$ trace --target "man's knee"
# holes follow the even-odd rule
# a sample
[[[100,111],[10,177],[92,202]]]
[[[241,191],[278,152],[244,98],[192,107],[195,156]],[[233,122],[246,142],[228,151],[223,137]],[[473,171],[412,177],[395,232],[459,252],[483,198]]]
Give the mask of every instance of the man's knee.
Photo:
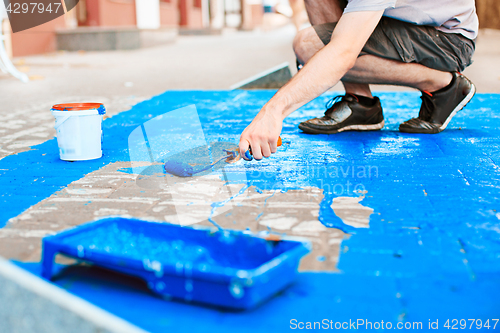
[[[299,61],[299,62],[303,64],[309,60],[313,55],[321,49],[324,45],[318,36],[314,28],[312,26],[307,28],[299,31],[295,37],[293,43],[293,47],[295,54]]]
[[[293,41],[293,49],[296,55],[299,55],[303,53],[305,47],[306,47],[305,43],[306,37],[309,33],[308,31],[311,27],[298,31]]]

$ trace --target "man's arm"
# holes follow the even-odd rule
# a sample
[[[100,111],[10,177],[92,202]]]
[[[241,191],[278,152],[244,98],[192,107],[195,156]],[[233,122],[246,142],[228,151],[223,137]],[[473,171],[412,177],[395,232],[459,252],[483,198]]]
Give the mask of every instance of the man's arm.
[[[242,132],[239,145],[241,157],[251,147],[253,156],[258,160],[263,157],[268,157],[277,150],[277,143],[284,118],[300,107],[317,97],[332,87],[353,67],[360,52],[380,20],[384,11],[369,11],[345,13],[340,19],[331,37],[331,42],[313,56],[307,64],[284,86],[264,106],[248,127]]]

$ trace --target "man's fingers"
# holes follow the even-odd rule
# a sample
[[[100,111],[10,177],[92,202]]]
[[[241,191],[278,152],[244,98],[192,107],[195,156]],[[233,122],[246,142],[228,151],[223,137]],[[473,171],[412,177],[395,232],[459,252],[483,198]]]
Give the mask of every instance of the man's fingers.
[[[239,151],[241,158],[246,159],[244,160],[250,161],[251,159],[251,155],[247,153],[249,149],[249,144],[248,140],[244,139],[241,139],[239,145]]]
[[[249,161],[253,159],[260,160],[265,157],[267,158],[277,151],[279,137],[271,140],[265,137],[258,135],[251,135],[245,135],[240,138],[239,149],[239,153],[242,159]]]
[[[274,139],[269,142],[270,150],[271,153],[276,153],[277,151],[278,143],[278,139],[274,140]]]
[[[263,142],[262,144],[261,142],[261,147],[262,155],[267,158],[271,156],[271,148],[269,143],[267,142]]]
[[[253,157],[257,160],[261,160],[263,157],[261,147],[259,143],[255,143],[257,144],[252,144],[251,147]]]

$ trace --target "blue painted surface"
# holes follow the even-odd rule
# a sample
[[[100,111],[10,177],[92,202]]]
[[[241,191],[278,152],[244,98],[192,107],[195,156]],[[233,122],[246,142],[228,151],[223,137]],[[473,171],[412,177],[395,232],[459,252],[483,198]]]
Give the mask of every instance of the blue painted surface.
[[[362,320],[374,322],[391,322],[394,328],[400,322],[422,322],[424,331],[428,331],[428,322],[439,320],[439,331],[447,331],[443,326],[447,319],[465,319],[470,318],[481,319],[484,323],[488,319],[499,317],[498,302],[500,292],[497,278],[484,278],[479,281],[473,281],[453,278],[446,280],[440,280],[430,277],[424,280],[415,278],[399,278],[350,273],[301,273],[295,283],[289,288],[269,301],[250,311],[232,312],[188,303],[171,301],[159,298],[149,291],[145,283],[139,280],[93,267],[80,267],[71,267],[55,281],[57,285],[151,332],[281,332],[290,331],[291,320],[295,319],[299,322],[321,322],[325,319],[334,323]],[[16,263],[34,274],[40,275],[40,265],[32,263]],[[367,327],[360,324],[359,331],[365,331]]]
[[[303,321],[320,318],[356,318],[363,316],[377,320],[424,320],[500,316],[500,95],[478,94],[467,107],[454,118],[445,132],[437,135],[404,134],[397,131],[398,124],[416,115],[420,104],[417,93],[381,93],[381,97],[387,124],[383,131],[311,136],[299,133],[297,122],[319,115],[331,94],[318,98],[285,120],[282,137],[287,144],[272,158],[260,162],[254,161],[232,167],[234,173],[245,172],[249,183],[262,189],[294,189],[309,186],[324,189],[325,197],[320,206],[320,220],[327,226],[339,228],[354,235],[343,242],[339,266],[342,274],[303,274],[294,288],[260,308],[249,313],[231,314],[194,306],[157,300],[132,286],[106,287],[106,298],[89,286],[109,286],[100,272],[64,277],[56,283],[139,325],[159,332],[164,325],[179,329],[228,331],[235,328],[260,327],[285,331],[292,315]],[[158,96],[104,122],[104,158],[95,161],[71,163],[58,160],[56,143],[53,139],[24,153],[0,159],[0,223],[7,220],[71,182],[111,162],[128,160],[127,139],[129,133],[143,122],[167,111],[191,104],[196,104],[207,141],[237,141],[240,133],[274,92],[270,91],[222,91],[218,92],[174,91]],[[359,196],[362,190],[367,191],[362,204],[374,209],[369,229],[357,229],[342,223],[329,208],[334,197],[341,196]],[[130,309],[122,304],[138,302],[143,306]],[[191,318],[204,318],[195,322]]]

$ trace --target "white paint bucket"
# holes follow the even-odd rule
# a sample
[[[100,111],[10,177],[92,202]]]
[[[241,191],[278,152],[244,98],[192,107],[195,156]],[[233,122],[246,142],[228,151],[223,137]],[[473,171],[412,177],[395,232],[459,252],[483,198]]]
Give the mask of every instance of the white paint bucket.
[[[96,159],[102,157],[102,122],[105,109],[103,105],[99,103],[68,103],[54,105],[51,111],[54,116],[56,121],[55,126],[60,156],[61,160],[72,161],[76,161]]]

